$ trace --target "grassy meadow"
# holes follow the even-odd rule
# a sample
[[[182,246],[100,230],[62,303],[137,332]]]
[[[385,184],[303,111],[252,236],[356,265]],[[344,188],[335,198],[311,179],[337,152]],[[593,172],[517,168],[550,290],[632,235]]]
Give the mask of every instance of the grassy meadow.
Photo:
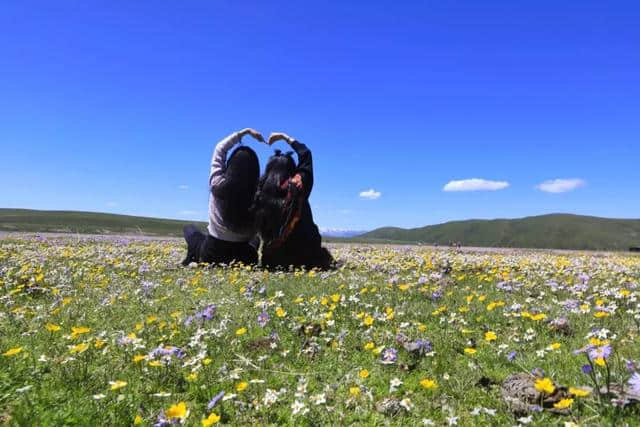
[[[0,424],[15,425],[258,425],[639,425],[640,405],[634,404],[640,389],[640,308],[640,257],[621,254],[554,254],[550,252],[460,252],[405,247],[340,245],[330,247],[342,267],[332,272],[299,271],[271,272],[249,267],[177,268],[185,248],[177,241],[141,241],[110,238],[52,238],[27,237],[0,239]],[[522,374],[533,397],[520,408],[504,397],[502,383],[513,374]]]

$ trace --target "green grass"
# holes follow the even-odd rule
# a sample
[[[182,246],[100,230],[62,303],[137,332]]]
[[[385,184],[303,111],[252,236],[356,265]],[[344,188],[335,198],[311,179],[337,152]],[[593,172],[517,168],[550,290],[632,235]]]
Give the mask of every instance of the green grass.
[[[608,361],[614,382],[625,383],[629,377],[623,359],[639,360],[637,299],[640,295],[640,258],[617,255],[596,256],[514,252],[510,254],[466,253],[342,245],[332,247],[333,254],[346,265],[340,270],[327,273],[291,272],[270,273],[252,267],[176,268],[184,250],[178,243],[157,241],[133,242],[55,238],[0,240],[0,332],[0,420],[10,425],[130,425],[137,416],[148,426],[173,405],[183,401],[190,412],[184,423],[195,426],[212,412],[230,425],[420,425],[425,418],[442,425],[448,417],[458,417],[458,425],[515,425],[520,415],[514,415],[503,401],[498,386],[508,375],[540,368],[559,385],[575,386],[590,385],[580,368],[586,359],[571,352],[585,345],[594,328],[606,328],[615,353]],[[545,412],[532,414],[533,425],[563,425],[566,420],[586,425],[636,423],[639,408],[617,409],[593,396],[575,399],[570,417]],[[415,358],[398,344],[395,336],[400,332],[412,339],[429,339],[434,353]],[[158,367],[149,364],[160,357],[133,362],[136,355],[148,355],[156,347],[176,346],[186,354],[181,358],[171,356]],[[389,397],[411,401],[411,409],[392,416],[378,412],[375,405]],[[398,350],[398,360],[386,366],[368,344]],[[572,330],[569,336],[553,331],[547,321],[566,315]],[[214,318],[184,322],[209,304],[218,307]],[[233,397],[208,410],[207,403],[220,390]],[[425,378],[436,380],[436,389],[426,389],[419,384]],[[268,390],[279,392],[276,403],[265,404]],[[271,317],[263,328],[256,321],[263,310]],[[309,412],[295,414],[291,406],[298,400]],[[110,382],[123,381],[128,385],[112,392]],[[524,313],[544,313],[547,319],[533,320]],[[71,349],[84,342],[88,349],[72,355]],[[484,341],[486,331],[496,332],[497,341]],[[87,327],[90,331],[72,336],[73,327]],[[278,335],[274,349],[265,340],[272,334]],[[566,299],[586,307],[566,309]],[[505,357],[512,349],[519,354],[512,363]],[[403,382],[396,390],[389,390],[393,379]],[[476,355],[466,355],[464,348],[476,348]],[[242,382],[249,383],[245,391],[235,389]],[[452,269],[450,276],[441,276],[447,265]],[[611,313],[606,317],[594,316],[605,309]],[[369,371],[367,379],[358,375],[363,368]],[[47,331],[47,325],[59,326],[61,330]],[[4,355],[12,349],[21,349],[16,355]],[[551,343],[560,343],[558,350],[550,350]]]

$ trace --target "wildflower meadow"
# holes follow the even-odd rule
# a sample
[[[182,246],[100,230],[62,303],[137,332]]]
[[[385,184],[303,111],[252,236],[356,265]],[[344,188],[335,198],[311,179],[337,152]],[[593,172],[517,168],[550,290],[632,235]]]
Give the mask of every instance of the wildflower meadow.
[[[340,265],[335,271],[269,271],[242,265],[178,268],[185,249],[178,240],[133,240],[111,237],[44,237],[24,235],[0,239],[0,424],[15,425],[250,425],[638,425],[640,418],[640,256],[611,253],[560,253],[548,251],[457,251],[437,248],[343,245],[329,247]]]

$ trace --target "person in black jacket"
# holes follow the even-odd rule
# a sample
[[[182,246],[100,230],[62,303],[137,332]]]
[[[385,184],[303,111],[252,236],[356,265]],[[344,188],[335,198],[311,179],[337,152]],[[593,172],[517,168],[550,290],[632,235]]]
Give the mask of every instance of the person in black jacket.
[[[297,166],[290,152],[283,155],[278,149],[269,159],[265,172],[259,182],[254,204],[257,231],[262,243],[262,265],[269,268],[286,267],[290,266],[311,268],[330,269],[333,263],[333,258],[326,248],[321,246],[321,237],[317,226],[314,222],[308,199],[313,186],[313,176],[312,155],[306,145],[283,133],[272,133],[268,140],[269,146],[280,140],[286,141],[296,152],[298,159]]]

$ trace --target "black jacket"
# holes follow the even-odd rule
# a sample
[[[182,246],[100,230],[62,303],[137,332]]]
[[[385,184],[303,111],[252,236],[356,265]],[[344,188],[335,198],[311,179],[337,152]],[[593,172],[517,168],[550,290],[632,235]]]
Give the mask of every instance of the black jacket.
[[[262,259],[262,264],[269,267],[287,267],[291,265],[297,267],[304,266],[308,268],[318,267],[324,269],[329,269],[333,261],[332,257],[326,249],[321,247],[321,237],[317,226],[314,222],[310,205],[308,200],[313,186],[313,172],[312,155],[307,146],[295,140],[291,145],[298,155],[298,165],[293,175],[300,175],[303,187],[303,195],[301,203],[299,220],[284,242],[276,248],[265,248]]]

